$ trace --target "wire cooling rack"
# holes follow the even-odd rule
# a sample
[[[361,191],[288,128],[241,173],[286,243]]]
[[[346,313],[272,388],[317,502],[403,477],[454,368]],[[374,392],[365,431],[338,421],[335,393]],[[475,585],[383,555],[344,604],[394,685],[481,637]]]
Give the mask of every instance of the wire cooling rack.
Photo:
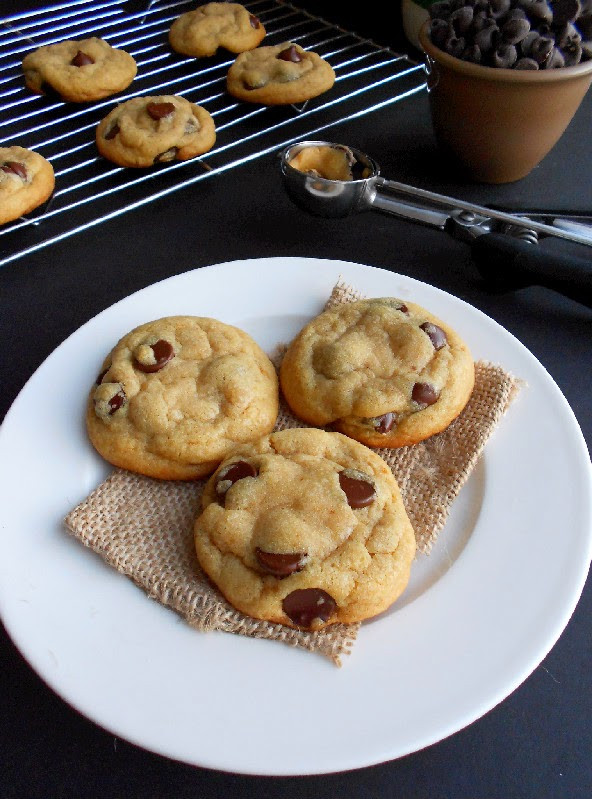
[[[290,41],[319,54],[331,64],[337,76],[333,89],[301,106],[267,107],[238,102],[224,91],[226,74],[235,57],[222,51],[210,58],[192,59],[173,52],[168,42],[168,31],[175,17],[197,6],[195,1],[164,2],[75,0],[71,2],[0,19],[0,145],[19,145],[37,151],[53,164],[57,186],[50,200],[34,212],[0,228],[0,266],[164,196],[196,184],[297,141],[311,137],[337,123],[371,113],[416,94],[425,88],[424,66],[287,3],[269,0],[242,3],[266,25],[265,46]],[[217,139],[215,147],[201,158],[156,165],[146,170],[120,168],[98,155],[95,143],[95,126],[114,106],[136,95],[178,94],[207,109],[215,120]],[[41,45],[96,35],[131,54],[137,62],[138,74],[127,91],[94,103],[72,104],[31,93],[24,85],[21,63],[25,55]]]

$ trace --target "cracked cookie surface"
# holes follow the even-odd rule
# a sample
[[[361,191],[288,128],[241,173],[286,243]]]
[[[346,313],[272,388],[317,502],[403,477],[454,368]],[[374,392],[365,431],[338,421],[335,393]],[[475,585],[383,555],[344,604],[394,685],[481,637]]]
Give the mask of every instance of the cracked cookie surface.
[[[227,90],[233,96],[244,101],[266,105],[280,105],[304,102],[325,92],[333,86],[335,79],[335,74],[331,65],[316,53],[305,50],[298,45],[290,42],[285,42],[279,45],[260,47],[239,55],[227,73]]]
[[[239,3],[212,2],[180,15],[173,23],[169,31],[169,42],[176,52],[195,57],[213,56],[220,47],[233,53],[239,53],[256,48],[266,35],[265,28],[259,19]]]
[[[54,189],[55,182],[54,171],[51,163],[38,153],[28,149],[17,146],[11,147],[0,147],[0,225],[15,220],[38,207],[50,197]]]
[[[41,47],[26,56],[22,63],[26,85],[32,91],[39,94],[54,92],[67,102],[87,102],[103,98],[118,93],[131,84],[135,77],[137,68],[134,58],[126,51],[114,48],[104,40],[96,37],[79,40],[69,40]]]
[[[232,606],[249,615],[295,628],[317,629],[336,622],[351,623],[369,618],[387,609],[406,588],[416,549],[415,538],[395,479],[383,459],[363,445],[343,435],[306,427],[271,433],[256,442],[237,448],[209,479],[202,498],[202,511],[194,525],[195,548],[201,566]]]
[[[216,138],[214,121],[207,110],[175,94],[149,97],[137,97],[117,106],[98,124],[96,132],[96,144],[101,155],[120,166],[133,167],[149,167],[156,163],[190,159],[209,151],[214,145]]]
[[[294,413],[305,422],[318,426],[329,426],[369,446],[378,447],[395,447],[417,443],[446,428],[466,405],[474,386],[474,363],[467,345],[451,327],[416,304],[391,298],[379,298],[352,302],[324,312],[307,324],[290,344],[281,365],[280,380],[285,398]]]
[[[86,416],[87,432],[96,450],[113,465],[146,475],[163,479],[191,479],[209,474],[236,445],[256,439],[273,429],[278,414],[278,389],[276,372],[269,358],[246,332],[217,320],[203,317],[175,316],[152,321],[136,328],[121,339],[104,361],[100,374],[89,395]]]

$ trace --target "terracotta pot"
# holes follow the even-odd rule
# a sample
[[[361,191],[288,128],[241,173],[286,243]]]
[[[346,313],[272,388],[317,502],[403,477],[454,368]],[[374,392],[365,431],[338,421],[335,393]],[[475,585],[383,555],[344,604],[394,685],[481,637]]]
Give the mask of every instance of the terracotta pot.
[[[517,70],[488,67],[464,61],[449,55],[432,44],[428,36],[429,21],[420,29],[419,40],[426,57],[427,80],[432,121],[436,138],[442,149],[453,156],[473,180],[488,183],[503,183],[515,181],[527,175],[547,154],[557,142],[571,121],[592,81],[592,60],[574,66],[544,70]]]

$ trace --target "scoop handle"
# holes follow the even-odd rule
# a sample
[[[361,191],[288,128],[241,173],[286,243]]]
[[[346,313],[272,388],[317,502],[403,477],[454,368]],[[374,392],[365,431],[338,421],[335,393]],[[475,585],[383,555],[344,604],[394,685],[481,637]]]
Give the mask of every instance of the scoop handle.
[[[543,250],[539,245],[527,242],[505,234],[495,233],[487,233],[477,237],[471,245],[473,259],[481,275],[489,289],[498,292],[506,292],[533,285],[537,285],[549,288],[587,306],[592,308],[592,258],[586,258]]]

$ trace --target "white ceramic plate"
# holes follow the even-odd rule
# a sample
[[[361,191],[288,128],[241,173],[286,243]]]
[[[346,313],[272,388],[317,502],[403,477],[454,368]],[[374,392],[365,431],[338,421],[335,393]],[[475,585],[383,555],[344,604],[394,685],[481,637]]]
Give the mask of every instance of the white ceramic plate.
[[[591,467],[585,443],[570,407],[544,368],[514,337],[481,312],[442,291],[388,271],[351,263],[303,258],[275,258],[219,264],[174,277],[136,293],[98,315],[65,341],[32,376],[5,419],[0,436],[0,456],[6,466],[0,486],[0,611],[9,633],[34,669],[65,700],[110,732],[155,752],[195,765],[251,774],[278,775],[325,773],[370,765],[410,753],[454,733],[492,708],[532,672],[559,637],[580,597],[591,557],[592,525]],[[418,558],[408,590],[388,613],[363,625],[351,655],[340,669],[323,657],[272,642],[221,633],[199,634],[66,533],[61,519],[109,473],[87,442],[83,422],[84,398],[105,354],[119,337],[141,322],[176,313],[212,316],[246,329],[270,353],[278,342],[289,340],[310,317],[319,312],[340,275],[368,296],[396,296],[419,303],[453,324],[470,346],[475,357],[498,363],[528,383],[488,443],[484,456],[453,507],[452,514],[431,555]]]

